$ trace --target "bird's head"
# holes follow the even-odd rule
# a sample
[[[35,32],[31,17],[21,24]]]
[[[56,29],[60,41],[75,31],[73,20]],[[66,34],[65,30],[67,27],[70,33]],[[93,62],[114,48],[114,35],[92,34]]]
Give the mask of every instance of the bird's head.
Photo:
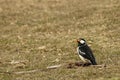
[[[79,38],[78,40],[77,38],[78,46],[82,46],[86,44],[86,43],[85,39],[81,38]]]

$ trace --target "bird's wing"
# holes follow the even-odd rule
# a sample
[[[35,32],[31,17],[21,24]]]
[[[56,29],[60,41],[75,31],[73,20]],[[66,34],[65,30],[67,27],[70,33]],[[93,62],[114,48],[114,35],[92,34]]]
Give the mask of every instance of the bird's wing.
[[[86,53],[81,51],[80,49],[79,52],[79,53],[83,55],[86,55]]]
[[[83,48],[79,47],[79,54],[85,58],[89,60],[93,59],[94,56],[93,56],[92,52],[89,47],[85,46],[87,47]]]
[[[87,54],[86,53],[81,51],[79,47],[77,49],[78,54],[83,55]]]
[[[88,47],[89,49],[88,50],[90,51],[87,51],[89,55],[91,58],[91,59],[95,59],[95,58],[91,49]]]
[[[79,47],[78,50],[79,55],[80,55],[85,58],[91,61],[92,64],[97,64],[95,60],[95,58],[93,54],[91,49],[87,46],[87,45],[83,47]]]

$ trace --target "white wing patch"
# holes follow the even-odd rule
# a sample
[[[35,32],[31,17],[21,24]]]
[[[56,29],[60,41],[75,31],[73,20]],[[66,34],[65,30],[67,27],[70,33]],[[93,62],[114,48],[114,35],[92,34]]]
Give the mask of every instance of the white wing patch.
[[[77,49],[78,55],[80,53],[84,55],[87,53],[82,52],[79,48],[78,46]]]
[[[80,53],[85,55],[85,53],[79,50]]]
[[[88,60],[83,57],[83,56],[80,55],[80,54],[84,54],[85,55],[85,53],[80,51],[79,47],[77,47],[77,52],[81,60],[85,62],[88,62]],[[81,53],[79,54],[79,53]]]

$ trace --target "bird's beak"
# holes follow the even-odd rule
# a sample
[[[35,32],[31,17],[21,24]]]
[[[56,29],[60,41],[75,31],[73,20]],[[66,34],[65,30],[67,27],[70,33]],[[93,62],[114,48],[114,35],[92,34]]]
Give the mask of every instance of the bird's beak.
[[[79,42],[78,38],[77,41],[78,42]]]

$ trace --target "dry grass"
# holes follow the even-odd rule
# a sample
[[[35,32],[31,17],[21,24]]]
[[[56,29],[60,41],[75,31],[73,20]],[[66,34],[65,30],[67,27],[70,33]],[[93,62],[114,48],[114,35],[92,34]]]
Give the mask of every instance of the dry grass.
[[[120,78],[120,21],[120,0],[0,0],[0,73],[0,79],[3,80],[80,80],[119,80]],[[3,73],[1,72],[13,72],[33,70],[40,69],[44,69],[48,66],[60,64],[65,64],[71,62],[79,61],[80,60],[76,52],[76,44],[75,40],[80,37],[84,37],[93,50],[96,57],[98,64],[106,64],[108,67],[100,69],[92,67],[79,67],[75,69],[70,69],[62,68],[51,70],[47,70],[34,73],[24,74],[19,74],[19,75]]]

